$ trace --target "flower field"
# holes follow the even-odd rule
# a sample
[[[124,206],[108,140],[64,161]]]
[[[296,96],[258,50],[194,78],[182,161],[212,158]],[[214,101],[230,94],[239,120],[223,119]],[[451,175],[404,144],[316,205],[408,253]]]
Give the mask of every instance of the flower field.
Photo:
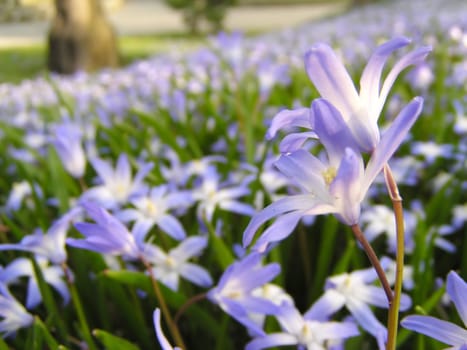
[[[17,84],[0,84],[1,163],[0,196],[0,349],[184,349],[251,350],[282,347],[315,350],[336,349],[467,349],[467,204],[467,3],[463,0],[417,0],[388,2],[359,8],[334,18],[249,38],[240,33],[221,33],[209,39],[209,45],[190,52],[161,54],[121,69],[64,77],[40,77]]]

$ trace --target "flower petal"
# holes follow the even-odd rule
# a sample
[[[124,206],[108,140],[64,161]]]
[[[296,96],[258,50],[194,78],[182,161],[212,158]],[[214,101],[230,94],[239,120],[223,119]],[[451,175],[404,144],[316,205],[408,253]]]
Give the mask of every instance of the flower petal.
[[[318,137],[315,132],[311,131],[310,132],[306,132],[292,133],[285,135],[279,144],[279,149],[281,153],[288,153],[296,151],[300,149],[308,139],[317,139]]]
[[[310,203],[314,203],[314,196],[307,194],[303,195],[299,195],[282,198],[275,202],[271,204],[260,212],[255,215],[250,222],[244,232],[243,239],[243,246],[249,245],[253,239],[255,233],[259,228],[263,224],[267,221],[274,217],[278,216],[285,213],[300,210],[305,210],[310,208]]]
[[[287,333],[276,333],[254,339],[246,345],[245,350],[259,350],[272,347],[290,345],[294,345],[298,343],[298,341],[295,336]]]
[[[274,138],[277,132],[282,129],[292,127],[300,127],[312,129],[313,127],[311,123],[312,120],[310,116],[311,112],[309,108],[298,108],[293,110],[285,109],[276,114],[272,120],[271,124],[268,130],[265,138],[269,140]]]
[[[327,190],[323,174],[327,169],[325,165],[317,158],[306,151],[301,149],[290,154],[282,155],[279,158],[274,164],[279,171],[285,175],[305,191],[313,194],[325,201],[332,203],[332,199]]]
[[[387,60],[392,53],[392,52],[409,44],[410,43],[410,39],[403,37],[397,37],[381,45],[374,51],[367,64],[361,76],[360,83],[360,97],[363,104],[372,112],[378,110],[377,114],[370,114],[378,119],[379,115],[379,111],[377,107],[379,98],[381,74],[384,66]]]
[[[396,63],[388,74],[382,86],[379,98],[379,109],[374,111],[375,115],[379,115],[382,109],[391,88],[400,72],[409,66],[418,64],[425,60],[426,56],[432,51],[432,48],[428,46],[424,47],[421,47],[405,55]]]
[[[329,289],[317,300],[305,314],[304,317],[307,320],[323,321],[327,321],[331,315],[336,312],[345,305],[345,296],[342,294],[332,289]]]
[[[422,111],[423,101],[422,97],[415,97],[399,114],[383,136],[380,142],[374,151],[367,165],[367,166],[362,184],[362,192],[361,190],[362,199],[373,181],[399,146]]]
[[[358,150],[358,147],[352,134],[339,111],[330,103],[324,99],[316,99],[313,102],[311,107],[315,116],[315,131],[318,136],[320,141],[324,146],[328,155],[329,161],[331,165],[337,167],[344,154],[347,147]]]
[[[466,343],[467,335],[467,330],[464,329],[452,323],[429,316],[412,315],[407,317],[402,320],[401,325],[405,328],[424,334],[447,344],[454,346],[459,346]]]
[[[309,77],[322,97],[326,99],[339,110],[346,121],[360,108],[359,96],[351,79],[345,68],[332,49],[327,44],[319,43],[314,45],[305,55],[305,68]]]
[[[455,305],[460,316],[466,328],[467,326],[467,284],[456,272],[452,271],[448,274],[447,281],[447,291],[452,301]]]
[[[334,203],[337,208],[337,212],[336,216],[344,223],[348,225],[353,225],[357,223],[360,215],[361,191],[361,187],[364,170],[362,156],[354,152],[351,148],[347,148],[338,170],[336,176],[330,186],[329,191],[335,198]]]
[[[292,233],[301,217],[304,215],[303,211],[295,211],[290,213],[282,215],[270,226],[266,229],[257,241],[252,249],[259,252],[264,252],[269,244],[271,243],[280,241],[284,239]]]

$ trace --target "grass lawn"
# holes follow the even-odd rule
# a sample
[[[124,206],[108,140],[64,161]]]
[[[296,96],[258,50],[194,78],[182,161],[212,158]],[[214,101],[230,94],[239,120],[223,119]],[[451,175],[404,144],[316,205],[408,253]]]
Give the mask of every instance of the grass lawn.
[[[46,45],[45,44],[33,44],[29,46],[10,48],[0,48],[0,83],[18,83],[25,79],[31,79],[38,75],[46,72]],[[204,37],[198,36],[191,36],[184,34],[173,34],[169,33],[165,34],[138,36],[123,36],[119,38],[119,44],[122,61],[123,66],[128,64],[138,59],[145,58],[154,54],[166,51],[173,47],[176,47],[181,50],[189,50],[194,48],[204,42]]]

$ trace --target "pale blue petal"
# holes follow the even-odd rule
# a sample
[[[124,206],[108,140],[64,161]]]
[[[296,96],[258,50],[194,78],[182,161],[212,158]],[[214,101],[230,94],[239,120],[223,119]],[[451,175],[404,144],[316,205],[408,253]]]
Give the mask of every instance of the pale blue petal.
[[[327,199],[332,204],[332,200],[327,191],[323,174],[326,170],[326,166],[318,159],[305,150],[298,150],[290,154],[282,155],[279,158],[274,164],[278,170],[303,189],[308,192],[313,193],[317,196],[323,199]]]
[[[360,98],[367,108],[368,110],[372,111],[376,110],[379,98],[379,94],[381,86],[381,77],[383,68],[388,58],[394,51],[407,45],[410,43],[410,39],[403,37],[397,37],[382,44],[372,54],[361,76],[360,83]],[[373,116],[378,118],[379,113]]]
[[[305,55],[305,68],[310,79],[322,97],[327,100],[339,110],[346,121],[350,119],[354,113],[360,109],[360,104],[359,97],[351,78],[342,63],[335,54],[331,47],[323,43],[319,43],[314,45]]]
[[[181,350],[181,349],[177,347],[173,348],[168,341],[163,332],[161,326],[161,319],[160,321],[161,316],[160,309],[156,308],[153,314],[153,321],[156,334],[157,338],[162,349],[163,350]]]
[[[172,237],[177,240],[181,240],[185,238],[186,234],[184,229],[180,222],[176,218],[171,215],[164,215],[158,219],[157,224],[164,232],[168,234]]]
[[[377,337],[384,333],[384,340],[387,333],[385,327],[378,321],[368,305],[361,301],[354,298],[351,298],[347,300],[346,306],[351,313],[354,317],[357,322],[367,331],[375,337]]]
[[[213,282],[211,277],[207,270],[196,265],[189,263],[184,263],[180,269],[180,273],[184,278],[197,285],[203,287],[208,287],[212,286]]]
[[[254,216],[248,225],[244,232],[243,239],[243,246],[245,247],[250,244],[253,239],[255,233],[262,224],[275,217],[291,211],[302,210],[306,210],[310,208],[310,203],[315,203],[314,196],[307,194],[305,195],[298,195],[279,199],[279,200],[273,203]]]
[[[193,236],[189,237],[183,241],[175,248],[170,251],[170,256],[174,258],[177,261],[185,261],[194,256],[200,255],[202,251],[207,245],[208,241],[207,237],[203,236]]]
[[[279,264],[275,263],[272,263],[265,266],[258,268],[250,270],[244,269],[241,278],[241,286],[243,290],[248,292],[265,284],[269,282],[277,276],[280,272],[281,268]]]
[[[290,334],[284,333],[274,333],[276,334],[265,335],[267,336],[257,338],[251,341],[246,345],[245,350],[259,350],[278,346],[293,345],[298,344],[298,341],[296,337]]]
[[[27,309],[32,309],[36,307],[42,300],[42,296],[38,287],[37,283],[34,278],[30,278],[28,282],[27,295],[25,305]]]
[[[464,323],[465,327],[467,327],[467,284],[456,272],[452,271],[448,274],[447,281],[447,292],[457,309],[459,315]]]
[[[127,184],[131,182],[131,169],[130,164],[128,158],[126,154],[122,154],[118,157],[114,176],[119,182]]]
[[[351,148],[347,148],[338,170],[336,176],[330,186],[329,191],[335,198],[335,204],[337,208],[336,216],[344,223],[351,226],[358,223],[360,213],[361,191],[364,168],[363,167],[363,161],[360,154],[355,153]]]
[[[284,128],[295,127],[312,128],[311,121],[310,112],[310,108],[299,108],[291,110],[287,109],[281,111],[275,115],[269,128],[266,135],[266,139],[271,139],[275,137],[276,133],[280,130]]]
[[[304,323],[305,325],[304,319],[300,312],[296,309],[294,305],[286,301],[283,301],[279,308],[279,313],[275,316],[281,325],[282,329],[287,331],[289,333],[295,334],[299,334],[302,330]]]
[[[273,314],[277,314],[278,310],[279,309],[277,305],[270,301],[262,298],[252,296],[248,296],[243,298],[239,301],[245,309],[250,312],[268,315]]]
[[[362,185],[362,199],[373,181],[397,149],[402,142],[412,126],[414,124],[421,112],[423,104],[423,99],[420,97],[416,97],[405,107],[404,107],[387,131],[384,134],[372,155],[367,165]]]
[[[334,340],[347,338],[359,335],[359,331],[357,325],[352,322],[325,322],[319,325],[319,331],[316,337],[322,340]]]
[[[381,89],[379,100],[379,108],[375,112],[375,114],[379,115],[383,107],[384,103],[391,88],[400,72],[410,65],[416,65],[424,61],[427,55],[432,51],[432,47],[420,47],[409,53],[405,55],[396,63],[388,74],[385,80]]]
[[[447,344],[455,346],[465,345],[467,342],[467,330],[460,327],[452,323],[429,316],[412,315],[407,317],[402,320],[401,325],[405,328],[421,333]]]
[[[275,222],[264,231],[256,242],[252,249],[261,253],[265,251],[270,243],[277,242],[282,240],[289,236],[295,228],[297,224],[301,217],[303,217],[304,213],[303,211],[294,211],[294,212],[282,215],[275,220]]]
[[[358,147],[350,130],[342,117],[341,113],[330,103],[326,100],[321,98],[313,101],[312,107],[315,117],[315,131],[318,136],[320,141],[324,146],[328,155],[331,166],[337,167],[344,154],[346,148],[352,148],[358,151]]]
[[[346,301],[345,296],[338,292],[332,289],[329,289],[313,304],[309,310],[305,313],[304,318],[308,320],[325,321],[330,320],[328,318],[344,306]]]
[[[223,200],[223,201],[219,203],[219,207],[224,210],[247,216],[252,216],[256,213],[256,209],[250,205],[248,204],[232,200]]]
[[[294,152],[300,149],[308,139],[316,139],[318,138],[315,132],[301,132],[299,133],[291,133],[286,135],[281,141],[279,145],[279,151],[282,153],[287,153]]]
[[[94,169],[95,170],[102,181],[107,182],[112,181],[112,179],[114,175],[113,170],[110,164],[106,161],[102,160],[98,158],[95,158],[90,160],[91,163]]]
[[[222,299],[222,303],[224,311],[230,315],[235,319],[246,327],[256,336],[261,336],[265,335],[265,334],[261,327],[252,320],[248,315],[242,305],[238,304],[237,302],[230,299]]]

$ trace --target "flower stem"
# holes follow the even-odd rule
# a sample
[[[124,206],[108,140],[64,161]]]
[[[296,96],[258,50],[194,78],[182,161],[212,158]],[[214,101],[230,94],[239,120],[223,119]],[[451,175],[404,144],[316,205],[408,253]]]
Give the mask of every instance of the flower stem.
[[[73,303],[78,319],[79,323],[81,327],[82,335],[87,344],[87,345],[90,350],[94,350],[99,349],[95,343],[91,334],[81,301],[80,297],[75,285],[71,272],[66,264],[63,262],[61,266],[64,273],[65,279],[71,294],[71,299]]]
[[[176,314],[174,318],[174,322],[177,324],[180,318],[183,314],[189,307],[197,302],[206,298],[206,293],[201,293],[192,297],[183,304],[180,308]]]
[[[383,268],[382,268],[381,264],[372,247],[367,240],[363,234],[358,224],[351,225],[351,228],[353,233],[358,242],[361,244],[368,257],[378,276],[386,295],[388,300],[389,306],[391,306],[393,299],[393,293]]]
[[[173,339],[177,346],[183,348],[181,349],[186,349],[183,339],[176,324],[175,323],[170,313],[169,309],[158,284],[156,277],[153,272],[152,266],[150,264],[142,255],[140,258],[147,271],[148,271],[155,294],[160,306],[162,313],[173,338]]]
[[[394,350],[396,347],[396,342],[398,326],[398,320],[402,287],[403,278],[404,256],[405,249],[404,244],[404,223],[403,214],[402,199],[399,194],[398,188],[389,166],[385,164],[384,172],[386,183],[390,197],[392,201],[396,224],[397,245],[396,260],[396,273],[394,289],[394,299],[389,309],[388,326],[388,338],[386,348],[388,350]]]

